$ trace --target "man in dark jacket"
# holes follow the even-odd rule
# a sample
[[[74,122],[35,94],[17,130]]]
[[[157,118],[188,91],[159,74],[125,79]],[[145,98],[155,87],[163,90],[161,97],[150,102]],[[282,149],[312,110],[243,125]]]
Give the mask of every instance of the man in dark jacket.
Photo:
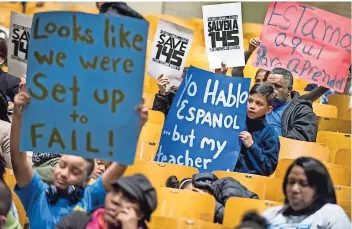
[[[227,200],[231,197],[237,197],[258,199],[258,195],[254,193],[249,190],[239,182],[233,178],[227,177],[220,179],[212,173],[202,173],[200,174],[194,174],[192,180],[194,187],[198,189],[203,190],[214,196],[216,200],[216,205],[214,223],[222,223],[224,214],[224,208]]]
[[[266,120],[268,124],[273,126],[279,135],[287,138],[304,141],[315,142],[318,128],[316,115],[313,111],[311,101],[300,97],[298,93],[292,91],[293,85],[293,76],[288,70],[281,68],[274,68],[269,75],[267,81],[273,85],[275,89],[275,97],[273,105],[273,111],[266,116]]]
[[[1,68],[5,63],[7,59],[7,45],[5,40],[4,39],[0,39],[0,90],[3,94],[6,94],[13,102],[14,96],[18,93],[21,80],[21,79],[5,72],[1,69]]]

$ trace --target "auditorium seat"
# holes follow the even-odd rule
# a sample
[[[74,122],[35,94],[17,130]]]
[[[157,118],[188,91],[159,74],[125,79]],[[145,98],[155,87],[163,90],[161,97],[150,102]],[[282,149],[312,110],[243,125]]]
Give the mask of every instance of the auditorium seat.
[[[351,121],[333,118],[328,118],[318,117],[318,131],[327,131],[344,133],[351,134]]]
[[[263,27],[263,24],[253,23],[244,23],[242,24],[243,30],[243,37],[249,40],[253,38],[259,38],[261,34],[261,31]],[[248,47],[244,46],[246,51]]]
[[[24,225],[29,223],[29,220],[27,216],[24,208],[18,196],[15,194],[14,189],[15,185],[17,184],[15,176],[12,169],[10,169],[6,168],[6,171],[4,179],[6,184],[7,184],[11,191],[14,204],[15,204],[18,213],[19,219],[19,221],[22,227],[23,229],[24,227]]]
[[[341,206],[345,211],[350,218],[351,218],[351,188],[346,186],[335,186],[335,191],[337,200],[337,204]]]
[[[165,117],[164,113],[163,113],[159,111],[149,110],[148,119],[148,121],[146,122],[160,125],[164,126],[162,125],[164,125]]]
[[[137,173],[141,173],[145,175],[151,182],[155,187],[166,187],[166,181],[170,176],[174,175],[180,180],[187,178],[191,178],[193,174],[197,174],[199,172],[196,168],[174,164],[157,162],[155,161],[135,161],[133,165],[129,166],[126,170],[124,174],[125,176],[132,175]]]
[[[335,155],[337,150],[343,148],[347,149],[351,149],[351,135],[349,134],[340,133],[325,131],[318,131],[317,138],[317,143],[325,144],[325,145],[329,147],[330,151],[329,161],[327,162],[334,163]]]
[[[259,199],[263,199],[264,197],[265,182],[268,177],[243,173],[234,172],[218,171],[214,171],[213,174],[215,175],[219,178],[232,177],[243,185],[249,190],[255,193],[259,196]]]
[[[155,94],[143,93],[143,97],[145,101],[145,105],[148,109],[152,109],[154,100],[155,98]]]
[[[54,11],[61,11],[65,10],[65,8],[63,4],[59,2],[43,2],[43,6],[40,7],[36,6],[36,3],[38,2],[27,2],[26,8],[26,12],[24,12],[28,15],[32,15],[32,16],[36,13]]]
[[[222,224],[217,224],[207,221],[198,220],[194,219],[179,218],[173,217],[166,217],[154,216],[152,217],[151,218],[151,222],[147,224],[149,229],[234,229],[221,225]]]
[[[99,9],[98,11],[97,7],[88,7],[75,4],[71,4],[67,6],[67,10],[70,11],[75,11],[88,13],[93,14],[97,14],[99,13]]]
[[[336,106],[338,110],[338,117],[340,118],[344,118],[347,111],[350,107],[351,103],[351,96],[339,94],[332,94],[328,96],[328,104]]]
[[[264,197],[263,199],[273,201],[280,202],[284,202],[285,198],[283,191],[283,179],[281,179],[273,177],[268,177],[265,182]]]
[[[345,166],[329,163],[324,163],[323,161],[323,163],[329,172],[329,173],[334,184],[335,185],[339,185],[350,186],[351,172],[349,168]],[[280,179],[284,179],[286,173],[288,168],[293,162],[295,160],[285,159],[280,159],[277,168],[275,172],[275,177]]]
[[[308,84],[309,84],[308,82],[297,78],[294,78],[293,89],[293,90],[297,90],[304,91],[304,90],[307,85]]]
[[[136,151],[135,160],[149,161],[154,159],[155,154],[159,145],[161,135],[163,127],[163,125],[147,122],[142,128],[139,138]]]
[[[272,201],[264,200],[260,200],[244,198],[232,197],[226,203],[224,212],[224,216],[223,225],[227,226],[228,227],[232,227],[232,228],[236,226],[240,223],[243,216],[246,212],[253,210],[258,211],[256,212],[261,213],[267,209],[272,207],[277,206],[283,205],[283,203]]]
[[[336,106],[323,104],[317,103],[313,103],[313,111],[316,115],[316,116],[320,117],[331,118],[337,118],[338,114],[338,110],[337,110]]]
[[[351,169],[351,149],[338,149],[336,152],[335,158],[335,162],[334,163],[339,165],[343,165]]]
[[[156,210],[153,212],[152,216],[161,216],[179,218],[185,218],[196,219],[206,221],[213,222],[215,213],[215,206],[216,202],[214,197],[212,195],[205,193],[201,193],[185,190],[176,189],[168,188],[162,188],[158,187],[157,190],[157,200],[158,202]]]
[[[283,137],[279,137],[280,139],[280,146],[279,159],[295,159],[302,156],[307,156],[312,157],[321,161],[327,162],[329,158],[330,151],[328,147],[324,145],[312,142],[308,142],[290,139]]]

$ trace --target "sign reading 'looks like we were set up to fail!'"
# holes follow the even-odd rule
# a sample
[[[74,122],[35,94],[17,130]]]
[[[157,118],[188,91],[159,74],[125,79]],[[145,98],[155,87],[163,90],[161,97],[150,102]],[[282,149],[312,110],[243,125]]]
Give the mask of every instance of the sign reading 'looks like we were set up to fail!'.
[[[351,44],[352,40],[351,31],[351,19],[333,14],[329,12],[300,3],[288,2],[276,2],[270,4],[265,20],[261,36],[261,44],[257,49],[255,58],[253,58],[253,66],[269,70],[278,67],[284,68],[292,72],[292,74],[306,81],[326,87],[339,92],[344,91],[348,75],[348,70],[351,63]]]
[[[185,78],[182,83],[173,102],[164,125],[158,151],[155,158],[156,161],[196,167],[200,172],[211,172],[217,170],[228,170],[232,171],[235,167],[240,151],[240,147],[241,143],[238,135],[245,127],[248,92],[250,83],[250,79],[236,77],[234,78],[205,71],[194,67],[190,67]]]
[[[139,19],[89,14],[73,12],[48,12],[35,14],[32,25],[30,47],[28,55],[28,63],[27,86],[31,101],[24,113],[21,135],[21,151],[25,150],[37,152],[51,152],[77,155],[89,158],[97,158],[129,164],[133,163],[140,128],[139,123],[139,116],[134,107],[142,102],[142,92],[145,63],[148,22]]]

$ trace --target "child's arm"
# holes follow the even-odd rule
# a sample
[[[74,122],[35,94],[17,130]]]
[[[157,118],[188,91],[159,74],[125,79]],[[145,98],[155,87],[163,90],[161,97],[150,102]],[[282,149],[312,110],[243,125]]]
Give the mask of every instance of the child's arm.
[[[20,141],[20,134],[22,118],[23,109],[29,104],[30,97],[27,93],[22,91],[17,94],[14,99],[14,112],[12,118],[12,122],[10,140],[11,160],[14,173],[15,177],[16,177],[17,185],[21,188],[29,184],[32,180],[34,173],[33,169],[29,164],[27,160],[27,156],[25,152],[23,153],[19,151]]]

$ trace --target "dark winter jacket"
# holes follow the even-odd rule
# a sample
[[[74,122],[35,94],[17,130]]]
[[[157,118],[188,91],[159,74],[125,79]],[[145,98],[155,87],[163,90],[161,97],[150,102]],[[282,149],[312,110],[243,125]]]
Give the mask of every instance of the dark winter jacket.
[[[252,136],[254,144],[248,148],[242,144],[240,154],[234,171],[237,172],[254,174],[266,176],[270,176],[275,170],[277,166],[278,160],[278,156],[280,149],[280,143],[278,135],[274,128],[266,123],[265,118],[266,117],[252,120],[247,117],[246,124],[246,129]]]
[[[258,199],[258,195],[250,191],[244,186],[233,178],[229,177],[218,179],[214,174],[210,173],[204,173],[198,174],[193,175],[192,181],[195,187],[203,190],[207,190],[211,195],[213,195],[216,200],[216,205],[214,223],[222,223],[224,214],[224,207],[227,200],[231,197],[237,197]]]
[[[8,72],[4,72],[0,67],[0,89],[3,94],[6,94],[13,102],[13,100],[15,96],[19,91],[19,85],[21,81],[20,78],[17,77],[7,73]]]
[[[163,113],[164,113],[165,117],[166,118],[169,111],[171,107],[173,101],[176,95],[177,91],[178,90],[174,87],[171,87],[169,91],[165,94],[167,95],[156,94],[155,97],[153,104],[152,110],[159,111]]]
[[[292,95],[292,100],[288,106],[283,113],[281,120],[282,120],[282,136],[287,138],[304,141],[311,142],[315,142],[317,134],[318,128],[317,117],[313,111],[312,104],[309,100],[302,99],[297,92],[292,92],[291,97]]]
[[[96,209],[94,211],[88,212],[77,211],[73,212],[68,215],[63,217],[59,223],[55,226],[55,229],[85,229],[91,220],[92,220],[93,214]],[[148,229],[148,228],[144,222],[141,222],[138,228],[139,229]],[[122,228],[118,228],[116,229],[120,229]]]

